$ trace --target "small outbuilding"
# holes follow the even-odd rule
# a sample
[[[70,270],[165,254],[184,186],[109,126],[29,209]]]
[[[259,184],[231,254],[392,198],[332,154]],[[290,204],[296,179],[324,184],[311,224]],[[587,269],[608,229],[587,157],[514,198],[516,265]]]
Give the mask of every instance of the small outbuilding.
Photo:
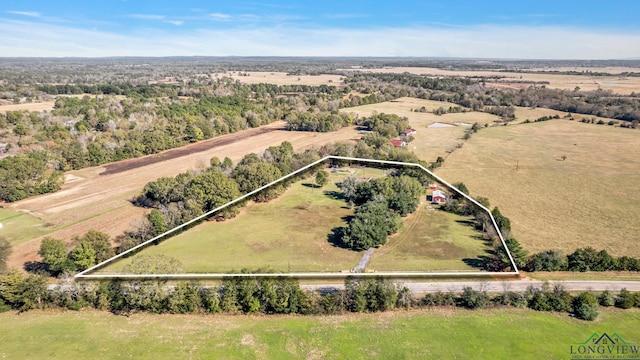
[[[403,136],[408,136],[415,135],[417,131],[415,129],[411,128],[411,129],[404,130],[401,134]]]
[[[408,146],[406,142],[402,140],[393,139],[389,141],[393,146],[398,147]]]
[[[446,194],[441,190],[434,190],[431,196],[431,202],[434,204],[442,204],[446,202]]]

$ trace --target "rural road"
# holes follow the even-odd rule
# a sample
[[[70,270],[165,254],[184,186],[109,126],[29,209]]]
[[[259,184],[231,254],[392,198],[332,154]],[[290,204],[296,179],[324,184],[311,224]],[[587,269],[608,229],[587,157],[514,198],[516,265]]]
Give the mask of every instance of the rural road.
[[[464,287],[470,287],[478,291],[497,292],[510,291],[523,292],[530,286],[537,288],[541,288],[546,281],[530,280],[519,280],[517,281],[458,281],[436,282],[408,282],[404,283],[410,290],[414,294],[420,294],[440,292],[462,292]],[[608,290],[613,291],[618,291],[624,288],[630,291],[640,291],[640,281],[594,281],[590,280],[580,281],[568,280],[566,281],[547,281],[551,288],[556,284],[562,284],[567,291],[583,291],[587,290],[600,291]],[[323,284],[319,285],[301,284],[301,288],[308,290],[330,291],[333,289],[344,289],[344,284],[340,283],[334,284]]]

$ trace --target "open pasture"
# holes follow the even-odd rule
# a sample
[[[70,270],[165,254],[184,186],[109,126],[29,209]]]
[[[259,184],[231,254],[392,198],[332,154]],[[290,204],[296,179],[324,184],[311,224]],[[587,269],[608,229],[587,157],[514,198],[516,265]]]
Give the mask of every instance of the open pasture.
[[[245,72],[241,71],[239,72],[232,72],[221,74],[212,74],[213,77],[220,76],[230,77],[241,82],[241,83],[252,84],[264,83],[278,85],[310,85],[314,86],[325,85],[341,86],[343,76],[337,75],[326,74],[316,75],[289,75],[284,72]],[[243,74],[249,74],[247,76]]]
[[[578,87],[584,91],[595,90],[599,89],[608,90],[621,94],[629,94],[633,92],[637,92],[640,87],[640,77],[623,77],[615,73],[609,76],[570,75],[547,73],[543,74],[539,73],[529,73],[505,72],[494,70],[472,71],[474,70],[455,70],[421,67],[388,67],[376,69],[348,69],[351,71],[355,71],[379,73],[401,73],[408,72],[414,74],[441,77],[481,77],[490,78],[500,77],[498,81],[489,80],[485,83],[489,86],[519,88],[531,86],[530,82],[549,82],[545,86],[559,89],[572,90]],[[600,68],[590,68],[591,71],[598,72]]]
[[[268,203],[250,203],[236,218],[221,222],[205,222],[156,246],[147,247],[141,254],[152,255],[162,254],[176,259],[182,263],[185,272],[195,273],[238,272],[242,269],[270,268],[278,272],[330,272],[348,271],[356,266],[363,253],[343,249],[332,244],[329,240],[332,229],[346,225],[345,217],[353,215],[353,209],[348,208],[343,200],[335,195],[340,191],[336,184],[349,174],[367,178],[384,176],[383,170],[368,168],[346,168],[338,172],[330,172],[329,184],[321,188],[314,188],[313,177],[294,183],[284,194]],[[120,260],[100,271],[108,272],[120,270],[130,262],[133,257]]]
[[[427,111],[432,111],[440,107],[447,109],[458,105],[453,103],[405,97],[390,101],[343,109],[346,113],[354,113],[362,117],[371,116],[372,112],[394,114],[408,118],[410,124],[418,131],[414,136],[414,141],[410,143],[408,148],[417,155],[420,159],[431,162],[435,161],[438,156],[446,157],[448,153],[464,141],[463,136],[468,127],[474,123],[490,124],[501,119],[497,116],[482,112],[472,112],[445,114],[439,116],[429,112],[414,112],[424,106]],[[428,127],[435,123],[453,125],[448,127]]]
[[[136,314],[126,317],[95,311],[64,312],[52,311],[32,311],[18,315],[11,313],[0,314],[0,337],[4,340],[0,355],[7,358],[46,358],[83,359],[90,353],[92,358],[111,359],[206,358],[237,359],[335,359],[339,358],[360,359],[436,358],[491,359],[569,359],[570,346],[586,341],[593,333],[616,333],[629,343],[636,344],[640,341],[640,311],[603,308],[597,322],[581,321],[563,314],[508,308],[469,311],[460,309],[435,308],[370,314],[349,314],[334,316],[289,316],[170,315]]]
[[[472,222],[472,219],[438,210],[429,209],[429,204],[423,203],[416,212],[407,216],[404,220],[404,227],[396,234],[390,236],[387,244],[375,251],[367,269],[379,271],[385,270],[390,271],[396,270],[400,265],[403,270],[416,271],[478,271],[479,269],[465,263],[464,259],[472,260],[477,259],[481,256],[487,256],[490,248],[482,238],[481,233],[476,231],[468,222]]]
[[[637,220],[637,211],[640,198],[640,131],[563,120],[554,120],[541,123],[492,127],[480,130],[462,147],[449,156],[442,168],[437,169],[437,174],[452,182],[464,181],[472,195],[489,197],[493,206],[498,206],[503,214],[511,219],[513,234],[527,250],[536,252],[548,249],[559,249],[570,253],[577,248],[590,246],[599,249],[605,249],[615,256],[639,256],[638,237],[640,224]]]

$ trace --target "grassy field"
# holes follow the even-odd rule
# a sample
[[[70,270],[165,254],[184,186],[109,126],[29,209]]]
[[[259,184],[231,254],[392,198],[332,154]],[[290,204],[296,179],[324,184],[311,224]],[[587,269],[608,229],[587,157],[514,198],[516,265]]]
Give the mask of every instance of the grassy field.
[[[40,220],[34,217],[24,213],[2,208],[0,208],[0,223],[2,226],[0,229],[0,237],[4,237],[14,246],[26,242],[33,238],[49,233],[51,230],[47,225]]]
[[[353,215],[353,209],[346,208],[344,200],[327,195],[326,192],[335,192],[339,191],[335,183],[340,182],[349,171],[344,171],[330,174],[329,184],[322,188],[313,188],[309,186],[313,179],[304,180],[293,184],[280,198],[265,204],[249,204],[237,218],[220,223],[212,222],[204,223],[157,246],[147,248],[143,254],[164,254],[178,259],[183,265],[186,272],[225,272],[245,268],[254,269],[267,266],[279,272],[295,271],[340,271],[353,269],[363,254],[334,246],[327,240],[333,228],[346,225],[343,217]],[[383,170],[367,168],[359,169],[353,168],[355,176],[378,177],[383,175]],[[103,270],[108,271],[121,270],[131,259],[124,259]]]
[[[19,315],[8,313],[0,314],[0,336],[3,340],[0,356],[4,358],[37,359],[51,358],[72,359],[96,358],[105,359],[157,359],[161,358],[222,359],[441,359],[570,359],[570,346],[586,341],[594,333],[616,333],[629,343],[640,344],[640,310],[628,310],[604,309],[596,322],[579,321],[564,314],[546,313],[523,309],[504,309],[469,311],[457,309],[423,310],[323,317],[309,316],[216,316],[135,314],[129,317],[111,315],[105,312],[87,311],[76,312],[34,311]]]
[[[217,273],[269,267],[279,272],[327,272],[348,271],[358,263],[363,254],[334,246],[328,239],[334,228],[346,225],[345,217],[353,214],[353,210],[346,207],[344,201],[329,194],[340,191],[336,185],[349,173],[368,178],[384,176],[384,170],[369,168],[343,168],[337,173],[330,173],[330,184],[321,189],[309,187],[309,179],[294,184],[279,198],[267,204],[249,204],[238,217],[221,223],[206,222],[158,245],[147,248],[141,254],[155,255],[162,254],[175,258],[183,264],[185,272],[202,273],[206,272]],[[475,259],[486,254],[487,244],[479,238],[479,233],[466,223],[469,219],[440,211],[427,209],[428,204],[423,203],[416,213],[404,218],[404,228],[398,233],[390,237],[388,244],[376,250],[368,267],[369,270],[388,271],[469,271],[478,269],[467,264],[464,259]],[[120,260],[100,270],[103,273],[121,272],[124,267],[132,261],[133,257]]]
[[[247,72],[233,72],[221,74],[214,74],[214,76],[225,76],[230,77],[243,83],[252,84],[265,83],[279,85],[307,85],[320,86],[318,85],[341,86],[343,76],[337,75],[326,74],[316,75],[287,75],[287,73],[281,72],[260,72],[251,71]],[[249,76],[244,75],[240,76],[239,73],[245,74],[249,74]]]
[[[453,114],[445,114],[440,116],[427,112],[413,112],[423,106],[429,111],[442,107],[446,108],[460,106],[452,103],[405,97],[396,100],[344,109],[343,112],[354,113],[362,117],[370,116],[373,112],[395,114],[409,118],[410,125],[418,131],[414,136],[415,140],[409,145],[409,149],[422,159],[428,161],[435,161],[438,156],[446,157],[449,151],[453,149],[462,142],[465,131],[468,127],[454,125],[458,123],[472,124],[477,122],[482,124],[495,122],[501,119],[497,116],[481,112],[472,112]],[[455,126],[448,127],[427,128],[434,123],[450,124]]]
[[[473,194],[487,197],[512,221],[513,235],[529,250],[559,249],[570,253],[577,248],[589,246],[606,250],[617,256],[625,255],[640,256],[637,237],[640,232],[640,224],[637,220],[637,211],[640,198],[640,132],[606,126],[579,123],[574,121],[557,120],[539,123],[483,129],[472,137],[461,149],[455,151],[436,173],[451,182],[463,181]]]
[[[408,73],[440,77],[477,77],[498,78],[509,81],[508,83],[490,80],[486,80],[486,85],[490,87],[506,87],[518,89],[530,87],[532,82],[549,82],[545,86],[549,88],[555,88],[568,90],[572,90],[578,87],[583,91],[591,91],[599,89],[610,90],[616,93],[629,94],[637,90],[640,86],[640,78],[636,77],[622,77],[618,75],[621,71],[621,68],[601,70],[602,68],[591,68],[590,70],[595,72],[604,71],[610,72],[612,76],[598,76],[594,77],[587,75],[568,75],[548,73],[541,74],[529,73],[507,72],[487,70],[476,71],[470,70],[457,70],[421,67],[388,67],[390,68],[370,69],[359,69],[357,71],[379,73],[399,73],[410,72]],[[581,68],[582,71],[588,68]],[[627,69],[626,71],[634,71]]]
[[[409,215],[405,220],[403,229],[389,238],[389,243],[375,251],[367,269],[382,270],[395,270],[401,263],[403,269],[418,271],[451,271],[480,270],[465,263],[462,259],[476,259],[480,256],[487,255],[486,250],[490,250],[486,242],[478,238],[482,235],[464,222],[470,219],[438,210],[428,210],[428,204],[424,203],[414,214]]]

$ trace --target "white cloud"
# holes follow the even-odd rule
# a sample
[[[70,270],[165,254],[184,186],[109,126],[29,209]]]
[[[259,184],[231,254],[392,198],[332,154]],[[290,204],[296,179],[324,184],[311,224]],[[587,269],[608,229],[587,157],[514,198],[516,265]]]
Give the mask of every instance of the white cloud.
[[[162,20],[166,18],[167,17],[163,15],[147,14],[129,14],[131,15],[127,15],[126,17],[144,20]]]
[[[233,27],[222,29],[184,29],[177,33],[155,29],[132,30],[123,34],[27,21],[0,19],[0,54],[11,57],[26,56],[67,56],[90,57],[113,56],[188,56],[192,55],[221,56],[432,56],[441,57],[583,59],[638,58],[640,53],[640,33],[599,32],[595,30],[563,27],[488,26],[472,26],[457,28],[439,26],[365,29],[317,28],[308,28],[297,26],[271,26]],[[181,25],[181,20],[175,20],[175,25]]]
[[[184,23],[184,21],[180,20],[164,20],[163,22],[172,24],[178,26],[183,25]]]
[[[38,12],[24,11],[12,11],[6,11],[6,13],[8,13],[12,14],[38,18],[42,17],[42,14]]]
[[[225,21],[231,19],[231,15],[222,13],[212,13],[208,16],[215,20],[221,21]]]

